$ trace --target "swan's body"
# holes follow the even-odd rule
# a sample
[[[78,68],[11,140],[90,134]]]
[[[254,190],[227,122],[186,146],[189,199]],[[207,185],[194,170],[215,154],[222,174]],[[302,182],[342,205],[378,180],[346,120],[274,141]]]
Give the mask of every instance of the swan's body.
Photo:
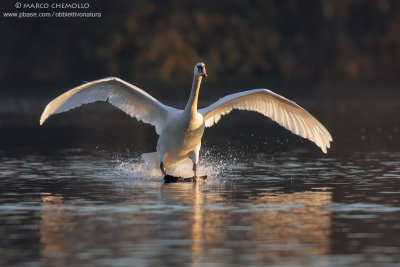
[[[201,141],[205,127],[210,127],[219,121],[221,117],[234,109],[256,111],[270,118],[292,132],[314,142],[325,154],[330,145],[332,137],[323,125],[305,110],[293,102],[269,90],[263,89],[256,89],[228,95],[207,107],[199,110],[197,108],[199,91],[202,78],[206,76],[204,63],[197,63],[194,69],[194,77],[190,96],[184,110],[176,109],[163,104],[139,88],[115,77],[102,79],[87,83],[73,89],[56,98],[47,105],[40,119],[41,126],[47,118],[54,114],[64,112],[82,105],[99,101],[105,101],[117,107],[132,117],[154,126],[159,137],[156,152],[161,163],[160,168],[165,176],[165,169],[178,163],[188,158],[192,159],[195,176],[196,172]]]

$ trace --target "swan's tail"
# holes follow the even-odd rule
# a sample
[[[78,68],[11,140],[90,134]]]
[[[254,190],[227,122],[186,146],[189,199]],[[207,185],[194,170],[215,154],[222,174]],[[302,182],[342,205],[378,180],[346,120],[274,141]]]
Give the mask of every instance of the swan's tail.
[[[141,157],[144,162],[145,162],[149,169],[158,169],[160,166],[160,160],[158,155],[157,152],[152,152],[154,153],[143,153]]]

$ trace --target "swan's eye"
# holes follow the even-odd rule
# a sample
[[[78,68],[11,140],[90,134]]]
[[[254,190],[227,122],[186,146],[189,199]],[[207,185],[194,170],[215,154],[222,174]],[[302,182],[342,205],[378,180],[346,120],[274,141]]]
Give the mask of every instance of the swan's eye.
[[[201,66],[197,66],[198,70],[199,71],[203,69],[203,67]]]

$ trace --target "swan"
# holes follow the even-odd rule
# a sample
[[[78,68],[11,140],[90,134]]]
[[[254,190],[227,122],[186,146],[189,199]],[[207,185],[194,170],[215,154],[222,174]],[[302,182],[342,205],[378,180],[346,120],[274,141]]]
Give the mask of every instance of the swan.
[[[240,92],[225,96],[207,107],[198,109],[199,90],[203,78],[207,77],[205,64],[201,62],[195,65],[192,86],[189,99],[183,111],[163,104],[141,89],[123,80],[116,77],[105,78],[86,83],[68,91],[51,101],[44,110],[40,119],[41,126],[51,115],[67,111],[85,104],[100,101],[108,102],[138,120],[153,125],[159,136],[155,154],[158,158],[162,175],[167,176],[166,169],[183,161],[188,158],[192,161],[194,177],[197,177],[197,167],[202,136],[206,127],[210,127],[217,123],[223,115],[230,113],[234,109],[258,112],[270,118],[293,133],[314,142],[325,154],[330,146],[332,138],[327,129],[307,111],[292,101],[267,89],[256,89]]]

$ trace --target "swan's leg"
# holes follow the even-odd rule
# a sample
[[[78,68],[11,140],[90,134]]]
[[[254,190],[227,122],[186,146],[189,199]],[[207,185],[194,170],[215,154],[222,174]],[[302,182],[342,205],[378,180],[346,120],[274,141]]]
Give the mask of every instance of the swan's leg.
[[[160,169],[162,173],[164,176],[167,175],[165,170],[163,162],[161,161],[160,165]]]
[[[193,165],[194,177],[197,177],[197,165],[195,162]]]
[[[197,177],[197,171],[198,155],[198,151],[194,151],[190,153],[189,158],[191,159],[193,163],[193,167],[194,177]]]

